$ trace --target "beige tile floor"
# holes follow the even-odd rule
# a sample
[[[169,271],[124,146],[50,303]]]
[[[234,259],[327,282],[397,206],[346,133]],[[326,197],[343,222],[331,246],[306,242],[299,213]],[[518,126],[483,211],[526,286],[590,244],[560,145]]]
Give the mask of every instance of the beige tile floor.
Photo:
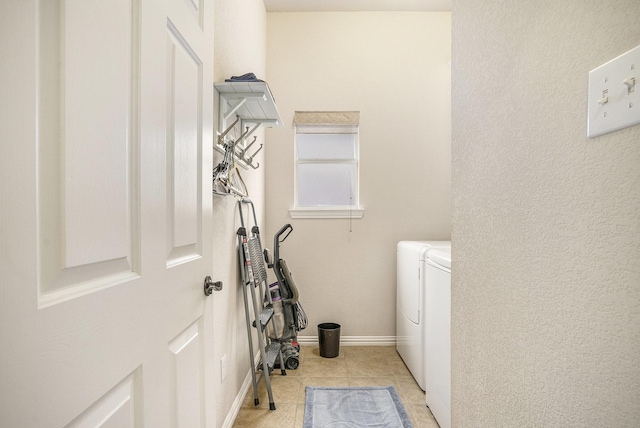
[[[259,406],[254,406],[253,389],[249,388],[233,427],[242,427],[297,428],[302,427],[304,416],[305,386],[382,386],[393,385],[398,392],[415,428],[437,428],[438,424],[426,406],[424,393],[417,384],[393,346],[344,346],[340,348],[339,356],[335,358],[321,358],[317,346],[303,346],[301,350],[300,367],[296,370],[287,370],[287,376],[282,376],[279,369],[274,370],[271,377],[273,394],[276,410],[270,411],[264,380],[259,384]]]

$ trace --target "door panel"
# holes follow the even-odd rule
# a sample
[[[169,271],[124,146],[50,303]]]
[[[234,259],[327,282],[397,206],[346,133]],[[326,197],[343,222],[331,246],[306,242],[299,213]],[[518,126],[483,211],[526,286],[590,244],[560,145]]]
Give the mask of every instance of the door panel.
[[[132,110],[136,110],[131,94],[132,78],[137,71],[132,68],[132,49],[136,44],[132,37],[132,3],[128,0],[109,2],[87,2],[83,0],[64,0],[61,20],[61,65],[62,71],[60,108],[62,116],[60,143],[62,147],[61,162],[64,174],[63,189],[63,244],[66,267],[80,266],[102,261],[126,258],[130,253],[129,220],[131,216],[128,196],[131,192],[128,161]],[[92,198],[96,194],[100,197]]]
[[[174,370],[174,381],[173,390],[176,427],[201,427],[204,414],[202,363],[201,320],[198,320],[171,341],[168,348],[172,355]]]
[[[69,424],[67,428],[92,428],[96,427],[107,428],[131,428],[142,425],[142,410],[140,393],[140,374],[138,370],[127,377],[115,387],[82,414]]]
[[[137,277],[136,268],[137,205],[132,199],[136,192],[137,165],[132,162],[132,154],[137,148],[136,131],[139,127],[135,113],[138,109],[136,76],[139,62],[137,1],[97,2],[73,1],[40,1],[38,5],[38,52],[37,77],[38,99],[38,142],[40,282],[40,306],[44,307],[93,292]]]
[[[202,62],[188,43],[169,20],[168,25],[168,49],[167,58],[168,62],[167,139],[167,198],[169,202],[168,221],[167,227],[171,232],[168,243],[170,244],[168,265],[170,266],[198,256],[198,232],[200,228],[200,219],[198,215],[201,209],[201,190],[199,185],[201,176],[200,157],[202,142],[199,126],[202,120],[201,92],[202,94]]]
[[[212,298],[205,298],[201,283],[211,273],[211,179],[202,172],[212,170],[213,106],[213,0],[199,0],[195,13],[192,0],[145,1],[137,0],[7,0],[0,3],[0,54],[4,67],[0,67],[0,128],[5,142],[0,145],[0,199],[0,271],[4,280],[0,292],[0,427],[215,427],[214,406],[204,405],[211,397],[213,375]]]

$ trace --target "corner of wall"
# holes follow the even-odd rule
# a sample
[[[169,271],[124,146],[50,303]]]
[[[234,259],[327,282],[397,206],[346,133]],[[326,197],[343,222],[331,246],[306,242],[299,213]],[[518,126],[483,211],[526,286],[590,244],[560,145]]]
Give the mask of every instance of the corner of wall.
[[[236,198],[213,195],[214,232],[213,237],[214,249],[213,269],[226,286],[222,292],[216,293],[214,307],[214,330],[215,374],[220,381],[220,367],[219,360],[226,353],[228,360],[228,373],[224,381],[220,382],[214,392],[216,399],[210,402],[216,406],[217,427],[229,422],[228,417],[234,410],[239,394],[242,394],[246,375],[250,369],[248,343],[237,256],[236,233],[239,223]],[[214,81],[219,82],[231,76],[254,72],[259,78],[266,75],[266,12],[262,0],[237,0],[233,1],[215,0],[215,12]],[[258,170],[241,169],[241,174],[248,188],[250,197],[256,207],[259,225],[263,230],[265,221],[265,198],[264,153],[255,160],[262,165]],[[214,152],[214,165],[222,160],[222,154]],[[264,140],[264,130],[258,130],[256,134],[260,140]],[[218,108],[216,104],[214,113],[217,117]]]

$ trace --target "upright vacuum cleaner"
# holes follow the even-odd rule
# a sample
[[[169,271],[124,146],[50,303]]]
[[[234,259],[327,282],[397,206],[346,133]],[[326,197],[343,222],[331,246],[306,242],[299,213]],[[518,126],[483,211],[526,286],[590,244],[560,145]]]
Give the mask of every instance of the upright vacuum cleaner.
[[[269,333],[270,338],[277,340],[281,343],[281,349],[286,369],[296,369],[299,365],[299,352],[300,348],[297,338],[297,333],[307,327],[307,318],[299,299],[298,289],[285,261],[280,258],[280,244],[284,242],[293,230],[291,224],[286,224],[274,235],[274,258],[272,262],[266,249],[265,258],[269,267],[273,269],[278,282],[270,284],[269,288],[279,331],[275,332],[270,328]]]

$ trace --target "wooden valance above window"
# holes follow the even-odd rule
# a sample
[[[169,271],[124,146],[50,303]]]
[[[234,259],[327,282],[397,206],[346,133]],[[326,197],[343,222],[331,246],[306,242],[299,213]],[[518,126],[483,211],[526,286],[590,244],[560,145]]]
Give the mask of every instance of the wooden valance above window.
[[[339,133],[357,133],[359,124],[360,115],[360,111],[295,111],[293,124],[296,129],[296,133],[330,133],[334,134]]]

